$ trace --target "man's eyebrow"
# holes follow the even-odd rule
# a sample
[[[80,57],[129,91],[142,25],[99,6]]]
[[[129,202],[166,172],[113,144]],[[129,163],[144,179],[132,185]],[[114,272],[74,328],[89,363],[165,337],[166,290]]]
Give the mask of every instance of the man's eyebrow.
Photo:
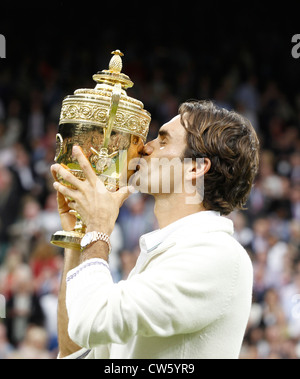
[[[171,138],[171,137],[170,133],[166,130],[165,129],[161,129],[158,131],[158,135],[161,137],[164,137]]]

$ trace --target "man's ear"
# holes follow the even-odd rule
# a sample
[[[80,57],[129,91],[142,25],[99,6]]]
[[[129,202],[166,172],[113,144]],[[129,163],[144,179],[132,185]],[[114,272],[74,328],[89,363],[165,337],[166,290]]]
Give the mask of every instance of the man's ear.
[[[189,160],[185,167],[185,180],[184,185],[186,196],[186,204],[198,204],[198,205],[202,203],[204,198],[204,181],[205,175],[211,167],[211,163],[210,159],[206,158],[199,158],[195,160]]]
[[[185,173],[185,177],[187,180],[191,180],[193,182],[200,178],[202,176],[203,176],[210,170],[211,166],[211,162],[209,158],[197,158],[196,160],[192,160],[188,166]]]

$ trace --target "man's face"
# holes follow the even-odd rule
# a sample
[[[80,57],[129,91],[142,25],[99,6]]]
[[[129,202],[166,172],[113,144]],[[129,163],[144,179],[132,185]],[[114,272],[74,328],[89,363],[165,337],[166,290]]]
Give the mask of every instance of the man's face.
[[[157,138],[147,143],[144,147],[142,157],[139,162],[139,169],[131,179],[131,183],[141,192],[154,194],[161,193],[169,193],[178,191],[182,188],[183,170],[183,164],[182,159],[186,146],[186,131],[181,122],[179,114],[160,128]]]

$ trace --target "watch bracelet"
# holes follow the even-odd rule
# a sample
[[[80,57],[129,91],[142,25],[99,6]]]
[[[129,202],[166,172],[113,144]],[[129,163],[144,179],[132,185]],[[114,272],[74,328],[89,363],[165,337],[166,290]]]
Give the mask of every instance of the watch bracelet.
[[[81,252],[83,252],[84,251],[95,243],[99,241],[101,241],[105,242],[108,246],[109,250],[109,255],[111,251],[111,245],[109,236],[106,233],[102,232],[95,232],[95,231],[92,233],[96,234],[96,238],[92,241],[86,246],[85,247],[81,247]]]

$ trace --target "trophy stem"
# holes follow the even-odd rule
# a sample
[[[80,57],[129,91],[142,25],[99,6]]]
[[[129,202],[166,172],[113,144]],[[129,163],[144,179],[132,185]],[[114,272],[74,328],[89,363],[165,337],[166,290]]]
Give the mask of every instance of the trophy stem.
[[[69,249],[80,250],[81,246],[80,245],[81,240],[85,234],[86,226],[84,225],[78,212],[71,210],[70,213],[73,213],[76,217],[76,221],[74,229],[74,231],[59,231],[53,234],[51,238],[51,243],[56,246]]]
[[[76,217],[76,221],[75,225],[74,230],[79,232],[85,234],[86,227],[83,223],[80,215],[77,211],[73,210],[71,210],[68,212],[72,214]]]

